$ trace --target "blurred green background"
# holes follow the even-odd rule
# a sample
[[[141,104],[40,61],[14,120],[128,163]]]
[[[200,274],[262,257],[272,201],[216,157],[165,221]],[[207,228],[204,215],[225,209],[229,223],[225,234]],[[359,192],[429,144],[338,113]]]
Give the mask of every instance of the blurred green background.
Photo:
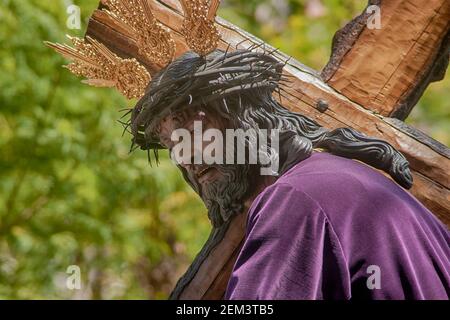
[[[163,152],[161,166],[150,168],[144,151],[128,154],[131,136],[122,134],[122,127],[116,120],[121,117],[120,109],[133,105],[111,89],[97,89],[80,84],[80,80],[61,67],[66,61],[43,45],[43,41],[66,42],[65,35],[83,36],[89,15],[97,5],[97,0],[83,1],[0,0],[0,285],[0,299],[60,299],[64,298],[107,299],[127,298],[146,299],[165,299],[175,282],[189,264],[207,237],[209,228],[204,207]],[[365,1],[349,0],[224,0],[218,14],[319,71],[325,65],[330,54],[331,40],[335,31],[364,9]],[[447,74],[446,79],[429,87],[407,122],[447,145],[450,141],[450,78]],[[73,3],[81,7],[82,30],[68,30],[66,7]],[[66,270],[72,264],[81,268],[82,290],[69,290],[66,286]]]

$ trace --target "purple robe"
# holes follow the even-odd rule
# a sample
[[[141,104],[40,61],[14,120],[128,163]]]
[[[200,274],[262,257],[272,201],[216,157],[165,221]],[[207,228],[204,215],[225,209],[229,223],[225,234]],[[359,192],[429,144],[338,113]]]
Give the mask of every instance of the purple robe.
[[[254,201],[249,211],[245,241],[236,262],[227,289],[225,299],[448,299],[450,294],[450,237],[448,229],[427,209],[409,193],[374,169],[362,163],[323,152],[317,153],[293,166],[272,185],[266,188]]]

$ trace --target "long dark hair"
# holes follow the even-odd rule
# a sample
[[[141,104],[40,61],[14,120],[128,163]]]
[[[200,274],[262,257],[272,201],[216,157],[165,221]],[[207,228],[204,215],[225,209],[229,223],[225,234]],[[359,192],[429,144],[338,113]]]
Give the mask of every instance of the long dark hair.
[[[313,120],[301,114],[290,111],[281,105],[273,96],[273,92],[280,89],[279,83],[286,80],[282,73],[283,64],[267,53],[256,52],[241,50],[229,53],[217,50],[205,57],[201,57],[195,53],[188,52],[173,62],[154,77],[146,93],[133,110],[130,123],[134,143],[147,150],[156,150],[161,147],[153,130],[161,118],[170,113],[180,111],[186,108],[203,108],[208,109],[231,122],[234,128],[252,129],[278,129],[280,147],[279,162],[282,173],[297,162],[310,156],[314,148],[321,148],[330,153],[347,158],[356,159],[390,174],[393,179],[403,187],[408,188],[412,187],[412,178],[408,162],[404,156],[388,143],[382,140],[369,137],[351,128],[326,129]]]

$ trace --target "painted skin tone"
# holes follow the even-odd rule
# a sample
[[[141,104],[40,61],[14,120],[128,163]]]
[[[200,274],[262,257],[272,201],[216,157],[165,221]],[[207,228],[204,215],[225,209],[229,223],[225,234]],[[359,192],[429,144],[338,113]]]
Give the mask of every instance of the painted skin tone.
[[[194,143],[194,121],[201,121],[203,132],[196,134],[201,134],[205,131],[212,128],[218,129],[223,132],[231,126],[222,119],[212,114],[201,111],[195,111],[195,113],[189,113],[181,115],[175,115],[171,114],[162,119],[159,124],[157,131],[161,144],[171,151],[176,143],[171,140],[172,132],[177,129],[183,128],[189,131],[192,139],[191,144],[191,159],[190,163],[180,163],[180,166],[186,170],[189,177],[196,182],[203,188],[209,184],[219,179],[224,179],[223,174],[212,165],[204,164],[194,164],[194,155],[196,152],[203,153],[203,150],[212,142],[203,142],[200,150]],[[264,190],[268,186],[275,182],[277,177],[271,176],[252,175],[252,182],[251,180],[252,189],[244,201],[245,207],[249,208],[251,204],[258,194]]]
[[[189,131],[192,139],[191,144],[192,147],[191,152],[190,163],[182,162],[179,164],[187,171],[189,176],[191,177],[202,186],[206,185],[214,180],[219,178],[220,172],[212,166],[204,164],[194,164],[194,155],[197,153],[202,153],[203,151],[211,142],[203,142],[200,150],[199,145],[194,145],[194,121],[201,121],[203,131],[212,128],[219,128],[218,123],[209,117],[208,118],[204,112],[200,111],[192,115],[187,115],[187,117],[182,117],[171,115],[167,116],[160,121],[158,133],[161,142],[171,153],[171,151],[176,143],[171,140],[172,133],[174,130],[183,128]],[[203,132],[195,134],[203,134]]]

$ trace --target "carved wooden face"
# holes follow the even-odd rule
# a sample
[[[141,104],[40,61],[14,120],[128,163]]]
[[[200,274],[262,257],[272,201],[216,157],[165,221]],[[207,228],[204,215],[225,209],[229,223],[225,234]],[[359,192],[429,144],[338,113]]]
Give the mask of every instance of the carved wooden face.
[[[223,222],[228,220],[230,216],[241,208],[244,197],[248,188],[248,165],[212,163],[204,158],[205,152],[209,148],[213,157],[218,156],[225,160],[225,148],[223,142],[221,147],[211,148],[212,144],[217,143],[216,138],[205,139],[208,131],[214,130],[223,135],[226,129],[230,127],[225,120],[207,111],[200,109],[191,110],[169,115],[162,119],[156,129],[156,134],[159,138],[162,145],[169,149],[172,158],[180,169],[187,181],[201,197],[208,209],[208,214],[214,226],[220,226]],[[179,139],[181,133],[183,139]],[[189,140],[187,145],[185,139]],[[184,147],[180,148],[182,142]]]
[[[213,141],[203,141],[203,134],[209,129],[216,129],[222,132],[225,128],[211,115],[207,116],[205,112],[200,110],[189,112],[185,112],[169,115],[162,119],[159,125],[158,135],[162,144],[169,149],[172,159],[174,149],[178,143],[186,143],[186,141],[179,141],[176,139],[179,135],[175,134],[181,129],[190,134],[188,136],[190,141],[186,144],[187,148],[180,149],[181,156],[177,164],[184,168],[191,178],[202,187],[215,181],[220,179],[221,174],[214,164],[205,164],[204,160],[196,161],[195,157],[203,154],[205,150]],[[202,139],[200,142],[198,138]]]

